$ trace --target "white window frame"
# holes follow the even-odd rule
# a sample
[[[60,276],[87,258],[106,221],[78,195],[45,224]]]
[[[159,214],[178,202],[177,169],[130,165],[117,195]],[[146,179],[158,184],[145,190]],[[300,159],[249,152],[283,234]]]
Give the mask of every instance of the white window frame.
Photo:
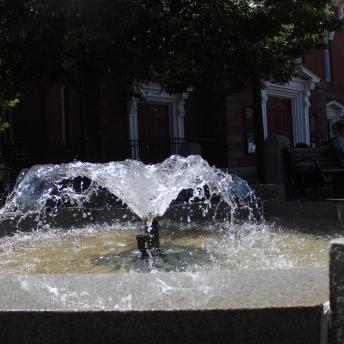
[[[327,118],[329,122],[330,136],[330,138],[334,138],[335,134],[333,130],[333,124],[344,117],[344,105],[338,102],[339,101],[332,100],[326,104]]]
[[[332,60],[331,53],[330,45],[334,38],[334,32],[332,32],[328,34],[324,41],[324,42],[326,46],[324,49],[324,56],[325,76],[325,80],[328,82],[332,82],[333,80]]]

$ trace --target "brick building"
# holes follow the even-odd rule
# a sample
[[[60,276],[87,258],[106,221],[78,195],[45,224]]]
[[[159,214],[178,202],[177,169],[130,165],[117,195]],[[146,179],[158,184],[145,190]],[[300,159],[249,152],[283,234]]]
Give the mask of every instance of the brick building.
[[[315,49],[300,59],[300,69],[297,75],[286,85],[280,85],[265,83],[265,87],[262,91],[262,107],[265,137],[275,134],[280,134],[288,137],[292,145],[301,144],[306,144],[310,146],[317,146],[329,143],[330,139],[333,135],[332,124],[344,116],[344,31],[337,32],[328,34],[324,49]],[[254,141],[254,133],[252,117],[252,90],[248,89],[241,94],[232,95],[226,98],[225,114],[227,122],[228,162],[230,169],[248,178],[254,178],[256,174],[256,165],[255,154],[252,154],[251,142]],[[340,18],[344,18],[344,6],[342,1],[337,1],[334,7],[335,14]]]
[[[71,161],[75,159],[99,161],[120,160],[128,158],[140,159],[146,162],[156,162],[162,160],[171,154],[180,153],[189,143],[193,143],[192,147],[198,152],[200,147],[203,157],[211,163],[221,167],[228,167],[233,171],[249,179],[254,179],[256,175],[255,138],[253,126],[252,91],[248,89],[242,93],[224,97],[200,90],[193,90],[187,93],[171,95],[161,91],[158,84],[150,83],[142,86],[143,98],[127,100],[120,91],[103,81],[100,88],[99,125],[99,147],[96,159],[89,154],[88,134],[78,92],[70,86],[56,85],[48,89],[31,85],[10,119],[12,125],[4,141],[3,158],[11,169],[13,177],[22,168],[38,163],[55,163]],[[326,48],[312,51],[300,59],[300,71],[286,86],[267,83],[262,91],[262,106],[265,137],[275,134],[281,134],[289,137],[292,145],[302,143],[315,146],[327,143],[333,133],[330,125],[344,115],[344,32],[338,32],[327,35]],[[336,14],[341,18],[344,14],[344,6],[341,1],[335,7]]]

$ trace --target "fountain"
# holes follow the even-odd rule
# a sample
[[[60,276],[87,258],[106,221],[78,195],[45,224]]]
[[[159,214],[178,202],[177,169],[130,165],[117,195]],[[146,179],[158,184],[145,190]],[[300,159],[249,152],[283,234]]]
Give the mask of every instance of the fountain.
[[[281,227],[264,221],[261,217],[257,200],[251,188],[242,179],[211,166],[199,156],[172,156],[160,164],[148,165],[132,160],[102,164],[75,162],[57,165],[37,165],[21,173],[13,191],[0,211],[1,225],[6,224],[7,233],[0,236],[0,331],[6,342],[30,342],[49,343],[52,335],[66,343],[141,342],[207,343],[233,340],[238,343],[294,343],[317,342],[320,304],[326,300],[327,290],[326,271],[329,240],[337,236],[337,232],[315,231],[313,222],[310,229],[295,230],[294,225]],[[12,331],[12,320],[16,325],[17,331]]]
[[[157,165],[145,165],[139,161],[130,160],[100,164],[77,162],[55,165],[38,165],[20,173],[13,191],[0,211],[0,226],[8,223],[9,235],[0,237],[0,272],[21,273],[29,272],[33,273],[105,272],[191,271],[226,270],[236,268],[285,268],[311,266],[326,266],[328,237],[313,232],[301,234],[297,231],[268,224],[263,221],[258,203],[252,190],[244,180],[211,166],[199,156],[180,157],[175,155]],[[66,221],[66,226],[61,225],[61,219]],[[317,255],[312,252],[315,246]]]
[[[116,197],[144,222],[145,233],[136,236],[138,250],[142,259],[161,255],[160,247],[159,220],[165,213],[171,203],[183,194],[188,194],[187,200],[183,203],[189,205],[193,203],[201,204],[204,216],[214,204],[215,199],[217,208],[220,199],[227,207],[232,219],[237,209],[250,209],[249,216],[254,216],[250,206],[254,198],[254,194],[246,182],[239,178],[228,174],[214,167],[210,167],[208,163],[199,156],[190,156],[186,158],[174,155],[160,164],[152,165],[145,165],[139,161],[129,160],[104,164],[95,164],[78,162],[56,165],[37,165],[26,171],[22,172],[12,193],[8,198],[5,205],[0,212],[0,216],[9,216],[15,214],[21,218],[36,215],[38,227],[43,227],[54,215],[58,214],[59,208],[64,205],[73,205],[82,208],[101,190],[106,190],[112,195]]]

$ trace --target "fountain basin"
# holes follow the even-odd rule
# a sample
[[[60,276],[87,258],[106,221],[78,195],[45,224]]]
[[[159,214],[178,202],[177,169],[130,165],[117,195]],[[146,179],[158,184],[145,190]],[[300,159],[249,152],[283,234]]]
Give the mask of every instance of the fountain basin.
[[[161,220],[161,225],[167,226],[161,230],[160,254],[142,260],[136,247],[135,236],[143,230],[138,224],[128,223],[109,226],[103,225],[65,230],[56,228],[39,231],[18,233],[0,238],[0,276],[6,274],[69,274],[82,273],[86,274],[101,273],[142,272],[140,273],[225,271],[236,269],[254,270],[328,267],[328,249],[330,241],[338,237],[342,231],[336,228],[318,228],[296,227],[286,224],[282,226],[271,223],[253,224],[247,223],[231,224],[225,223],[207,224],[193,223],[176,226],[173,222]]]
[[[142,343],[207,343],[222,342],[245,343],[320,343],[320,322],[322,305],[328,298],[327,269],[319,268],[302,269],[247,271],[243,270],[191,273],[120,274],[0,276],[0,328],[2,340],[6,343]]]
[[[106,274],[73,272],[61,274],[8,274],[4,273],[0,274],[0,333],[5,343],[120,343],[152,342],[157,343],[207,343],[222,342],[247,343],[320,343],[322,305],[329,299],[327,259],[323,259],[317,268],[314,264],[308,264],[303,269],[297,264],[285,269],[279,269],[273,264],[253,270],[254,266],[214,271],[182,272],[120,273],[112,273],[110,268]],[[322,244],[318,237],[312,242],[321,244],[322,249],[316,248],[316,253],[327,257],[329,238]],[[254,247],[243,248],[241,257],[256,252],[262,252],[262,247],[258,245],[255,252]],[[266,233],[267,248],[272,246],[270,232]],[[134,234],[128,233],[134,242]],[[166,231],[162,231],[162,237],[166,236]],[[184,239],[186,246],[191,242]],[[124,231],[119,234],[129,235]],[[100,234],[107,241],[106,235]],[[82,216],[83,221],[89,220]],[[265,248],[266,253],[271,252]]]
[[[258,211],[258,204],[246,182],[210,166],[197,155],[186,159],[173,155],[161,164],[150,166],[135,161],[115,162],[102,165],[76,162],[71,164],[35,166],[19,178],[15,192],[10,196],[1,212],[3,222],[0,233],[11,234],[14,228],[28,233],[0,238],[0,333],[5,343],[165,343],[216,343],[220,342],[249,343],[319,343],[326,327],[321,325],[323,303],[328,299],[328,245],[330,240],[338,235],[337,230],[317,233],[316,228],[296,230],[292,227],[278,228],[255,219],[254,211]],[[161,254],[144,260],[133,255],[137,217],[133,219],[128,210],[106,202],[104,210],[92,209],[93,197],[102,187],[121,200],[147,225],[147,236],[151,234],[149,223],[166,215],[161,223]],[[113,226],[113,219],[123,219],[130,231],[113,233],[101,227]],[[192,197],[179,208],[177,203],[183,193],[192,190]],[[190,222],[191,215],[195,224],[194,228],[178,224],[175,231],[169,222]],[[207,212],[210,220],[203,233],[198,221]],[[224,216],[225,226],[214,220],[213,215]],[[118,266],[118,257],[128,263],[122,270],[122,265]],[[218,202],[225,202],[227,209],[221,209]],[[233,216],[237,208],[242,216]],[[88,223],[93,228],[90,233],[87,229]],[[239,217],[248,220],[241,223]]]
[[[320,343],[321,333],[322,306],[329,298],[327,260],[322,260],[319,268],[310,263],[304,268],[292,266],[285,269],[278,269],[276,264],[255,270],[245,267],[215,271],[182,272],[120,273],[112,273],[110,268],[106,274],[93,273],[35,274],[0,274],[0,332],[5,343],[135,343],[139,342],[168,343],[207,343],[222,342],[247,343]],[[267,232],[267,245],[264,251],[262,246],[243,248],[242,257],[246,254],[261,252],[269,253],[268,247],[272,246],[271,232]],[[326,242],[321,244],[322,250],[316,249],[316,253],[327,256],[329,237]],[[123,231],[118,234],[127,235],[135,240],[133,233]],[[106,242],[109,238],[102,232],[101,236]],[[313,243],[322,243],[317,236]],[[191,244],[184,236],[185,245]],[[162,237],[166,236],[166,231],[162,231]]]

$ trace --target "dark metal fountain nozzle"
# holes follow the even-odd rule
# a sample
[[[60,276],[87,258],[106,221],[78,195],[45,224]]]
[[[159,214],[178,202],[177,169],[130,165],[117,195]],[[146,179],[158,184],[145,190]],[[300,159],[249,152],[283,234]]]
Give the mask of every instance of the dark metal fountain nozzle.
[[[137,243],[137,247],[141,254],[141,258],[147,258],[149,256],[147,250],[147,236],[145,235],[137,235],[136,237]]]
[[[147,258],[150,254],[155,255],[160,254],[160,250],[159,249],[160,245],[159,234],[159,229],[158,218],[154,218],[151,222],[146,221],[145,230],[145,235],[137,235],[136,237],[138,250],[141,252],[141,257],[143,258]]]

